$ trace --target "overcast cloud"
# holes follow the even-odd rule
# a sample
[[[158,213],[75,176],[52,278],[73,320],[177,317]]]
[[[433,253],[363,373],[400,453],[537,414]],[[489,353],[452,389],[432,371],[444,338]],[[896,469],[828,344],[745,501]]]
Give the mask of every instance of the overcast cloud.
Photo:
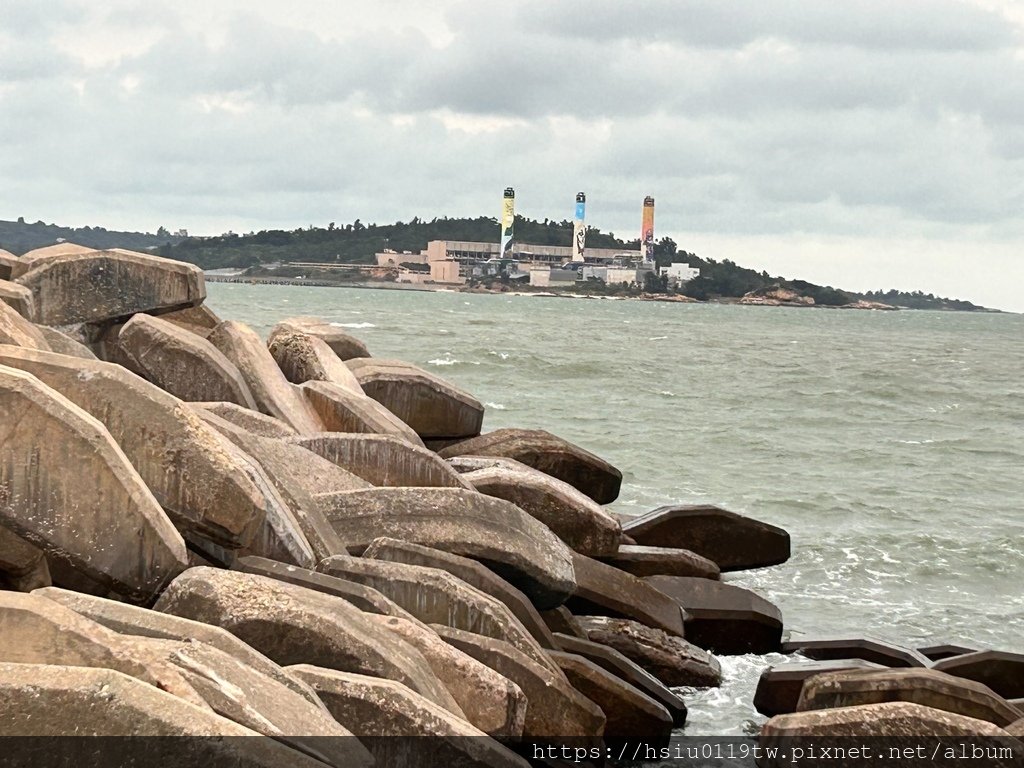
[[[162,225],[202,234],[349,221],[389,221],[447,215],[497,214],[503,187],[516,186],[519,213],[539,218],[570,218],[575,192],[588,192],[588,222],[624,237],[636,236],[643,195],[657,197],[657,232],[702,255],[853,289],[916,288],[1024,312],[1024,13],[1019,2],[994,0],[522,0],[498,4],[456,0],[351,2],[198,0],[0,0],[0,217],[151,231]]]

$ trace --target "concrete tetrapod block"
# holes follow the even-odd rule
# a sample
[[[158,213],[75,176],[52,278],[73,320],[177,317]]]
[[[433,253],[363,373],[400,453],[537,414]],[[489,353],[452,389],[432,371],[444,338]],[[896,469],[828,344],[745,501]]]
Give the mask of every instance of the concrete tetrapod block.
[[[588,637],[586,632],[573,614],[564,605],[553,609],[541,612],[540,616],[551,632],[573,636],[584,640]],[[561,649],[559,645],[556,649]]]
[[[603,459],[563,439],[543,430],[511,429],[497,430],[457,443],[438,452],[444,458],[463,456],[482,456],[503,457],[513,459],[567,483],[588,496],[599,504],[609,504],[618,497],[622,478],[621,472]]]
[[[189,403],[190,407],[207,411],[253,434],[262,437],[285,439],[298,436],[293,428],[279,419],[229,402],[206,401]]]
[[[545,739],[598,738],[603,734],[605,716],[599,707],[571,686],[563,673],[537,663],[508,644],[502,641],[435,624],[434,629],[443,639],[518,685],[528,699],[524,732],[524,738],[528,740]]]
[[[185,572],[169,585],[155,605],[156,610],[220,626],[282,666],[300,663],[311,663],[340,670],[389,678],[403,683],[461,717],[461,711],[447,690],[431,672],[422,656],[416,649],[373,624],[360,611],[345,600],[266,577],[198,566]]]
[[[357,358],[346,361],[366,395],[379,402],[415,431],[422,438],[470,437],[479,435],[483,420],[484,408],[480,401],[451,383],[417,366],[403,361],[372,358]]]
[[[15,279],[41,263],[61,256],[94,253],[98,249],[69,242],[64,242],[31,250],[23,254],[10,264],[11,271],[9,279]]]
[[[931,667],[930,660],[917,651],[873,638],[814,638],[787,642],[781,645],[781,653],[799,653],[808,658],[819,660],[858,658],[888,667]]]
[[[110,434],[96,419],[25,371],[0,365],[0,524],[88,578],[139,602],[150,600],[187,565],[184,541]]]
[[[577,590],[566,603],[566,607],[575,614],[604,615],[616,618],[628,618],[680,637],[684,637],[684,614],[679,602],[646,582],[615,568],[577,553],[573,553],[573,563],[577,584]]]
[[[606,719],[603,737],[606,743],[612,745],[632,739],[637,739],[657,747],[667,746],[672,735],[673,723],[672,717],[666,708],[636,688],[583,657],[572,653],[553,651],[551,655],[575,689],[600,707]]]
[[[508,460],[500,464],[468,472],[462,475],[478,492],[510,501],[543,523],[576,552],[593,557],[613,554],[618,550],[621,531],[618,521],[587,496],[567,483],[518,462]]]
[[[0,344],[10,345],[40,350],[49,350],[50,348],[45,338],[39,329],[5,302],[0,301]]]
[[[683,639],[629,620],[600,617],[577,616],[577,620],[587,634],[588,639],[618,651],[669,687],[717,687],[721,682],[721,667],[717,660],[709,653]]]
[[[161,318],[206,338],[213,329],[223,321],[206,303],[200,305],[162,314]]]
[[[308,686],[285,672],[282,668],[223,628],[157,611],[54,587],[35,590],[34,594],[51,600],[119,634],[169,640],[195,640],[229,654],[246,666],[282,684],[315,705],[323,706]]]
[[[796,712],[804,681],[824,672],[852,669],[880,669],[880,665],[860,659],[837,659],[832,661],[785,663],[773,666],[764,670],[760,676],[753,700],[753,705],[758,712],[769,717]]]
[[[265,558],[248,556],[239,558],[235,564],[236,570],[275,579],[340,598],[345,600],[364,613],[396,617],[413,621],[417,621],[411,614],[380,592],[366,585],[323,573],[277,562]]]
[[[916,649],[921,654],[933,662],[956,656],[977,652],[980,649],[953,644],[939,644],[937,645],[923,647]]]
[[[1005,730],[1008,734],[1019,739],[1024,739],[1024,717],[1007,726]]]
[[[599,559],[611,566],[640,578],[659,575],[693,577],[716,580],[720,578],[720,569],[716,563],[689,550],[624,544],[620,544],[616,553]]]
[[[203,419],[258,463],[275,488],[281,495],[298,522],[317,559],[344,552],[343,544],[322,512],[318,496],[323,493],[340,492],[372,488],[369,483],[298,445],[276,439],[260,437],[221,419],[209,412],[201,413]]]
[[[325,765],[271,738],[222,738],[259,735],[232,721],[116,671],[81,667],[26,664],[0,664],[0,735],[30,737],[91,736],[124,737],[179,737],[135,739],[51,739],[47,747],[46,765],[145,765],[149,768],[178,768],[183,765],[244,765],[253,768],[278,768],[283,765],[299,768],[321,768]],[[39,765],[38,739],[8,739],[4,757],[19,765]],[[370,767],[370,760],[353,760],[345,765]],[[355,759],[356,749],[349,752]]]
[[[518,686],[495,671],[441,639],[432,629],[417,622],[392,616],[375,615],[370,619],[402,638],[417,648],[427,661],[435,675],[439,678],[453,696],[472,725],[491,736],[506,741],[518,741],[523,735],[527,705],[526,696]]]
[[[655,576],[647,577],[644,581],[673,599],[686,610],[686,637],[698,646],[722,655],[763,654],[779,650],[783,628],[782,613],[776,606],[752,591],[719,581],[687,577]]]
[[[313,410],[299,392],[287,381],[258,334],[246,325],[232,321],[224,321],[213,330],[208,338],[209,342],[223,353],[239,370],[261,412],[280,419],[301,434],[313,434],[324,431],[324,426]]]
[[[860,740],[868,739],[876,747],[871,753],[876,759],[883,749],[887,756],[893,749],[900,758],[909,755],[919,756],[918,764],[925,764],[917,750],[923,739],[956,738],[969,744],[984,741],[984,748],[1008,749],[1006,757],[964,764],[992,766],[1019,766],[1024,758],[1024,745],[1015,744],[1007,732],[990,723],[911,703],[897,702],[780,715],[770,719],[762,728],[759,738],[761,748],[775,747],[778,757],[758,764],[764,766],[792,765],[791,747],[795,738],[812,738],[820,756],[822,748],[840,745],[848,748],[861,745]],[[855,757],[851,754],[846,765],[879,764],[873,760],[866,762],[866,752]],[[945,745],[940,741],[936,747],[955,748],[956,742]],[[958,763],[944,761],[939,764],[953,765]],[[899,764],[896,760],[885,765]]]
[[[67,664],[114,669],[137,678],[205,708],[205,702],[175,667],[148,648],[141,647],[130,638],[117,634],[61,605],[36,594],[0,592],[0,658],[0,662],[32,664]]]
[[[12,276],[12,268],[19,260],[17,256],[10,252],[0,248],[0,280],[10,280]]]
[[[685,701],[652,675],[619,652],[607,646],[573,636],[556,633],[555,638],[563,651],[580,656],[592,662],[602,669],[632,686],[665,708],[670,716],[675,727],[684,726],[688,712]]]
[[[659,508],[623,524],[623,531],[639,544],[687,549],[715,562],[723,572],[753,569],[779,564],[789,560],[791,549],[789,533],[781,528],[710,505],[674,505]]]
[[[570,550],[544,526],[508,502],[466,490],[446,488],[378,488],[367,490],[321,495],[322,510],[350,551],[359,551],[379,536],[385,535],[479,560],[529,596],[537,607],[547,608],[559,605],[577,589]]]
[[[964,716],[987,721],[1001,727],[1007,726],[1024,715],[985,685],[931,669],[908,668],[904,669],[858,670],[840,670],[818,674],[804,682],[796,711],[806,711],[900,701],[914,703]]]
[[[364,747],[321,706],[317,706],[280,683],[248,667],[229,654],[200,642],[145,639],[145,643],[179,669],[184,677],[216,713],[265,736],[271,737],[330,765],[346,768],[353,764],[370,764],[372,759]]]
[[[51,579],[47,561],[42,551],[0,524],[0,588],[26,592],[51,585]]]
[[[34,260],[29,270],[15,280],[32,291],[35,301],[38,321],[47,325],[59,325],[86,322],[109,322],[128,317],[138,312],[161,313],[201,304],[206,294],[202,270],[194,265],[123,250],[109,250],[65,255]]]
[[[1005,699],[1024,698],[1024,654],[1019,654],[993,650],[984,650],[938,661],[934,665],[934,669],[959,677],[983,683]]]
[[[448,768],[455,766],[470,768],[526,768],[526,762],[467,722],[459,719],[397,682],[320,668],[312,665],[296,665],[289,669],[312,685],[337,720],[355,733],[372,754],[377,768],[404,768],[409,765],[427,768]]]
[[[414,446],[423,447],[423,442],[413,430],[381,404],[364,394],[347,389],[331,382],[321,381],[308,381],[299,386],[297,391],[301,393],[322,422],[322,431],[344,433],[363,433],[389,435],[404,440]]]
[[[440,624],[505,641],[540,664],[556,668],[543,650],[504,604],[441,569],[375,559],[335,556],[321,561],[317,566],[318,571],[371,587],[386,596],[425,624]]]
[[[271,337],[280,332],[297,332],[317,337],[327,343],[333,352],[343,361],[355,358],[367,358],[371,356],[365,344],[360,340],[345,331],[339,326],[314,317],[303,316],[285,319],[271,329]]]
[[[27,371],[101,421],[160,504],[180,529],[192,530],[224,546],[238,548],[246,545],[263,523],[266,513],[264,496],[248,478],[224,438],[208,426],[182,402],[117,365],[0,345],[0,364]]]
[[[91,349],[68,334],[56,328],[46,326],[36,325],[37,330],[41,333],[48,345],[50,350],[56,353],[80,358],[93,360],[97,358]]]
[[[272,333],[268,341],[268,349],[288,381],[294,384],[301,384],[307,381],[327,381],[357,393],[363,393],[361,386],[353,373],[323,340],[315,336],[297,332],[287,332],[279,330]]]
[[[239,370],[211,342],[162,319],[141,313],[132,317],[121,329],[118,335],[118,342],[123,350],[132,357],[146,379],[184,401],[225,401],[256,410],[256,404]]]
[[[546,623],[525,594],[477,561],[429,547],[391,538],[381,537],[373,540],[369,546],[362,554],[362,558],[404,563],[441,569],[457,577],[467,584],[496,599],[507,606],[542,648],[555,649],[559,647]]]
[[[380,487],[451,487],[472,490],[472,486],[433,452],[390,435],[350,433],[324,433],[307,437],[295,437],[292,441],[362,478],[372,485]]]
[[[4,303],[28,321],[33,321],[35,316],[35,308],[33,294],[23,286],[0,278],[0,303]]]

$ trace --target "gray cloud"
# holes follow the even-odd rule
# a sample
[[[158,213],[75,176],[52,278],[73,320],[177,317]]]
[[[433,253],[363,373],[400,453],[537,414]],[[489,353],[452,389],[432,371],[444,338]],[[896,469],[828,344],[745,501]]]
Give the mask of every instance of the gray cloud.
[[[974,240],[980,254],[1024,236],[1024,58],[1018,23],[967,0],[881,2],[654,0],[625,4],[601,0],[488,4],[442,1],[424,12],[416,2],[384,0],[378,5],[296,1],[288,12],[272,2],[65,2],[53,4],[5,0],[0,35],[0,216],[155,229],[160,224],[211,232],[361,219],[374,220],[496,212],[496,190],[514,183],[524,214],[568,218],[574,192],[587,189],[591,222],[631,237],[643,194],[657,195],[659,230],[685,242],[727,243],[749,238],[761,258],[764,242],[795,243],[800,237],[844,238],[843,255],[860,239],[912,243]],[[928,248],[905,245],[920,255],[886,267],[907,288],[928,276]],[[962,279],[988,286],[1006,269],[1003,251]],[[836,263],[834,274],[847,277],[849,265]]]

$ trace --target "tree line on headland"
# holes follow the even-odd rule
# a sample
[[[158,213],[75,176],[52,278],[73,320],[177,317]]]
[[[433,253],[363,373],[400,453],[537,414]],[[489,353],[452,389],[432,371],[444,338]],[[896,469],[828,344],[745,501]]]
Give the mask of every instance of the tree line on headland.
[[[42,222],[0,221],[0,248],[19,254],[63,239],[96,248],[122,248],[154,252],[162,256],[196,264],[205,269],[231,268],[244,269],[278,262],[373,263],[374,254],[386,249],[418,253],[432,240],[488,241],[496,238],[498,223],[493,217],[482,216],[474,218],[441,217],[388,224],[364,223],[358,219],[351,223],[286,230],[271,229],[241,234],[230,232],[214,236],[191,236],[183,229],[172,233],[161,226],[155,234],[113,231],[98,227],[69,228]],[[817,305],[839,306],[863,300],[910,308],[972,311],[984,308],[967,301],[939,297],[929,294],[894,290],[857,293],[795,279],[786,279],[737,265],[733,261],[704,258],[680,249],[675,241],[665,236],[655,244],[655,257],[659,267],[675,262],[685,262],[700,269],[702,275],[680,287],[676,292],[700,300],[739,298],[750,292],[782,287],[813,298]],[[572,222],[515,217],[515,240],[538,245],[565,245],[571,242]],[[639,249],[639,239],[625,240],[594,227],[587,227],[587,246],[598,248]],[[660,293],[669,290],[662,280],[653,279],[644,289]]]

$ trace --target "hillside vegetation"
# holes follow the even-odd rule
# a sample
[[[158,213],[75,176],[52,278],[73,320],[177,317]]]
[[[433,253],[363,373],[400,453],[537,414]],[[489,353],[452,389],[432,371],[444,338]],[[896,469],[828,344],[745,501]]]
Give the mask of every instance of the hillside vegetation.
[[[173,234],[162,227],[156,234],[110,231],[100,227],[67,228],[41,222],[0,221],[0,247],[16,254],[55,243],[60,238],[96,248],[119,247],[153,252],[163,256],[197,264],[205,269],[230,268],[242,269],[283,262],[372,263],[374,254],[386,249],[418,253],[432,240],[489,241],[497,238],[498,224],[495,218],[481,216],[476,218],[438,218],[380,225],[361,222],[286,230],[266,230],[245,234],[229,233],[207,237],[189,236],[183,229]],[[699,300],[734,299],[751,292],[779,286],[813,298],[817,305],[839,306],[865,299],[908,308],[970,311],[985,309],[968,301],[938,297],[920,292],[876,291],[863,294],[795,279],[790,280],[737,265],[729,260],[718,261],[680,250],[670,237],[656,242],[655,255],[659,267],[675,262],[686,262],[701,269],[701,276],[682,286],[678,292]],[[572,225],[571,221],[535,220],[516,215],[515,240],[540,245],[568,245],[571,241]],[[588,226],[587,243],[589,247],[638,249],[639,239],[625,240]],[[644,288],[649,291],[668,291],[663,280],[651,280]]]

